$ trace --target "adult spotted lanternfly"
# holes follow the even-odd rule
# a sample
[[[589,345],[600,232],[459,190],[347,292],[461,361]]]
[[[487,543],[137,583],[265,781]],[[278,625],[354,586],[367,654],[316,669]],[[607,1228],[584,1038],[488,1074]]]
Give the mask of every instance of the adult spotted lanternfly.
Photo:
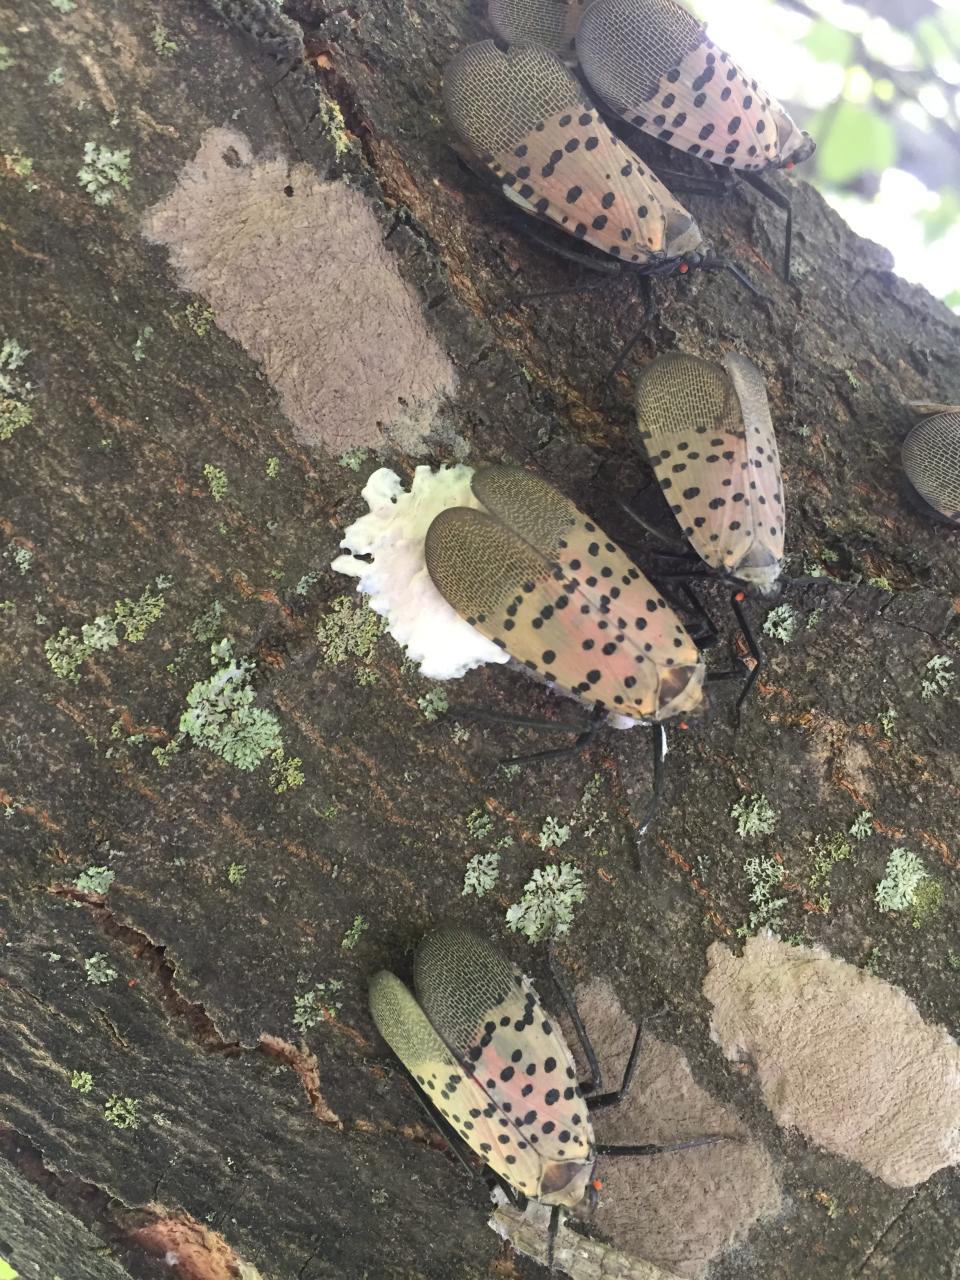
[[[491,466],[475,471],[470,488],[484,510],[453,506],[437,514],[426,533],[426,568],[439,593],[468,623],[549,684],[593,706],[595,719],[576,745],[589,741],[604,712],[654,724],[655,793],[660,787],[663,750],[662,720],[694,710],[701,701],[706,668],[698,649],[662,595],[596,524],[547,482],[517,467]]]
[[[911,430],[902,447],[902,459],[905,472],[919,498],[925,513],[936,519],[953,524],[960,524],[960,407],[927,417]]]
[[[639,432],[661,489],[692,548],[711,571],[769,595],[773,590],[782,570],[785,519],[780,462],[763,379],[751,361],[736,352],[725,353],[723,366],[677,351],[660,357],[642,370],[635,395]],[[738,699],[738,710],[759,672],[762,656],[742,609],[743,591],[736,590],[732,604],[756,663]]]
[[[588,0],[489,0],[488,13],[490,24],[501,39],[509,43],[531,41],[563,55],[571,53],[576,31]]]
[[[443,92],[447,114],[455,134],[471,155],[493,173],[506,195],[528,213],[551,221],[576,238],[646,274],[682,273],[693,267],[729,270],[752,290],[745,276],[733,265],[707,251],[694,219],[632,151],[610,131],[574,76],[555,54],[537,45],[515,45],[503,52],[491,39],[468,46],[446,67]]]
[[[589,1111],[619,1102],[630,1085],[639,1054],[642,1032],[638,1029],[620,1090],[603,1094],[595,1055],[566,989],[557,982],[595,1076],[581,1091],[572,1054],[550,1014],[546,1012],[530,980],[482,937],[454,927],[435,930],[421,941],[414,956],[414,996],[403,982],[387,971],[376,973],[370,984],[370,1008],[378,1030],[448,1127],[479,1156],[516,1199],[535,1198],[552,1207],[550,1255],[560,1210],[597,1195],[601,1185],[594,1176],[599,1155],[643,1156],[691,1148],[722,1140],[712,1136],[665,1146],[650,1144],[610,1147],[596,1144]]]
[[[788,280],[792,224],[789,200],[756,176],[768,169],[790,167],[810,157],[816,146],[775,99],[709,40],[703,27],[677,0],[593,0],[582,17],[576,33],[576,50],[585,76],[602,101],[626,122],[691,155],[744,173],[760,191],[788,213],[785,276]]]

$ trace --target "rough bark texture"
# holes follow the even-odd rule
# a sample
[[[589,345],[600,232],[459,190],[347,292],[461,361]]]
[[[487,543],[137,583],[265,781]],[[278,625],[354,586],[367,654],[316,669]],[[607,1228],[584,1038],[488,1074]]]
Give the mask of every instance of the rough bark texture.
[[[647,743],[638,732],[603,736],[588,756],[506,777],[496,761],[518,745],[513,731],[426,721],[417,701],[428,689],[384,639],[369,666],[316,639],[316,626],[350,585],[326,569],[371,468],[465,455],[539,467],[625,540],[634,537],[616,507],[647,478],[632,433],[629,379],[601,380],[638,311],[629,279],[596,293],[507,304],[527,293],[576,283],[579,270],[533,244],[449,151],[438,98],[443,61],[482,30],[478,5],[456,0],[363,0],[347,8],[290,0],[283,15],[266,0],[50,3],[0,4],[8,65],[0,74],[0,334],[29,350],[17,385],[33,419],[0,443],[0,698],[0,1184],[0,1252],[26,1277],[190,1277],[463,1277],[543,1274],[489,1230],[487,1192],[451,1159],[383,1055],[366,1010],[365,979],[384,963],[405,972],[407,947],[444,915],[496,934],[531,870],[549,858],[537,845],[544,818],[579,819],[562,854],[582,866],[589,890],[561,958],[580,977],[607,976],[633,1018],[658,1012],[657,1037],[683,1050],[698,1084],[737,1113],[778,1169],[783,1207],[711,1264],[713,1277],[951,1277],[960,1248],[960,1183],[948,1168],[915,1188],[893,1187],[776,1124],[749,1063],[734,1069],[711,1039],[703,984],[710,942],[732,943],[751,910],[744,859],[780,855],[787,869],[778,929],[900,985],[927,1021],[955,1031],[960,1013],[956,942],[960,708],[952,691],[922,699],[929,660],[957,654],[958,536],[911,513],[897,468],[907,400],[960,400],[957,318],[891,272],[887,253],[855,237],[803,181],[795,181],[797,284],[777,281],[782,218],[743,185],[723,201],[691,200],[704,228],[773,298],[765,307],[723,277],[664,281],[637,359],[674,347],[710,354],[733,344],[752,355],[767,377],[786,472],[792,576],[822,564],[827,576],[785,588],[799,627],[791,644],[767,641],[772,662],[735,736],[726,697],[674,744],[662,815],[634,862],[635,826],[650,785]],[[351,297],[342,234],[264,241],[262,269],[277,281],[264,299],[237,220],[219,266],[183,292],[184,262],[144,234],[213,129],[242,139],[223,165],[256,166],[258,209],[342,183],[323,214],[362,198],[386,245],[385,265],[418,300],[437,373],[419,406],[365,401],[365,379],[336,376],[338,316],[331,311],[329,349],[317,341],[310,295],[328,282],[375,368],[391,335],[374,296]],[[256,703],[279,716],[287,755],[303,758],[304,786],[277,794],[267,764],[248,774],[189,742],[164,768],[150,751],[174,737],[190,686],[210,676],[209,644],[226,636],[255,664]],[[166,606],[142,640],[91,652],[70,681],[55,673],[43,647],[64,626],[73,632],[149,588]],[[944,890],[939,912],[880,914],[872,898],[891,849],[911,847]],[[456,700],[555,716],[558,704],[515,672],[491,667],[464,679]],[[493,822],[487,844],[511,835],[497,892],[480,902],[460,895],[465,862],[479,847],[465,821],[478,808]],[[130,187],[98,206],[77,180],[86,142],[131,152]],[[325,357],[346,418],[381,442],[357,473],[336,461],[349,435],[317,407]],[[818,886],[814,843],[848,829],[860,809],[874,812],[872,834]],[[742,842],[728,813],[740,796],[763,792],[779,817],[772,835]],[[338,1016],[300,1033],[294,999],[330,980],[343,982]],[[104,1114],[112,1096],[138,1102],[138,1127],[118,1128]],[[93,864],[116,872],[106,893],[73,884]],[[542,957],[515,938],[504,943],[528,970],[542,973]],[[358,261],[371,255],[367,213],[356,216]],[[358,913],[370,924],[352,951],[340,944]],[[224,472],[227,492],[214,498],[205,466]]]

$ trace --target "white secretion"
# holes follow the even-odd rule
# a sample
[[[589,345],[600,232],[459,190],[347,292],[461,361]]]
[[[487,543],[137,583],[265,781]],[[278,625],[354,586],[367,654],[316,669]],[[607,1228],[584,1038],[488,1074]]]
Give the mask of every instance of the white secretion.
[[[409,493],[399,476],[387,467],[373,472],[361,494],[371,510],[348,527],[340,544],[347,551],[332,562],[332,569],[358,579],[358,590],[368,596],[369,607],[386,620],[387,629],[428,679],[454,679],[485,663],[508,663],[510,656],[466,623],[439,594],[427,571],[424,552],[426,533],[436,514],[449,507],[481,508],[470,487],[473,468],[463,465],[434,469],[425,465],[417,466]]]

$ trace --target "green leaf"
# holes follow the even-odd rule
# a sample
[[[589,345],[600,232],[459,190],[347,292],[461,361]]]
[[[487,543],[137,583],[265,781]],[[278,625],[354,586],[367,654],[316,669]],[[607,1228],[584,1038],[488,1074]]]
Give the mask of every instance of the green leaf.
[[[898,150],[895,130],[889,119],[863,105],[843,101],[835,111],[816,153],[818,174],[823,182],[836,186],[843,186],[865,172],[882,172],[895,164]]]
[[[824,19],[819,19],[800,42],[818,61],[838,64],[844,67],[849,65],[853,57],[855,42],[851,33],[838,28]]]
[[[943,299],[945,305],[954,310],[960,310],[960,288],[947,294]]]
[[[929,245],[938,240],[954,227],[960,219],[960,194],[952,188],[946,187],[940,191],[937,206],[931,210],[924,210],[917,215],[923,227],[925,243]]]

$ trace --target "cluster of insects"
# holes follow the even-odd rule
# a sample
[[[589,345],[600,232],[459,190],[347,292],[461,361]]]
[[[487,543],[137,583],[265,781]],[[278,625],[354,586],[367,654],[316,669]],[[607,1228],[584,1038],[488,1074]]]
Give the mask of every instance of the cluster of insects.
[[[470,505],[448,505],[432,518],[423,541],[423,565],[435,590],[459,617],[537,679],[589,708],[591,717],[570,746],[523,758],[554,758],[584,746],[610,717],[652,727],[655,806],[662,782],[666,722],[696,712],[711,681],[740,677],[737,717],[764,659],[743,607],[746,594],[776,591],[784,559],[785,505],[779,456],[763,377],[748,357],[728,351],[719,362],[671,351],[643,367],[635,391],[636,436],[677,526],[671,539],[627,508],[661,543],[649,578],[595,521],[547,481],[517,466],[483,465],[470,478]],[[445,68],[444,97],[449,124],[462,149],[529,218],[551,223],[607,261],[647,276],[736,267],[706,245],[694,218],[629,142],[640,132],[752,184],[788,213],[783,276],[790,279],[790,203],[764,176],[810,157],[815,145],[775,99],[709,39],[699,22],[676,0],[489,0],[489,18],[497,37],[468,46]],[[606,1146],[596,1143],[591,1115],[625,1097],[641,1050],[638,1030],[620,1088],[603,1093],[597,1061],[569,992],[553,971],[558,993],[581,1044],[592,1077],[581,1086],[570,1048],[528,979],[488,942],[460,928],[443,928],[426,936],[415,951],[413,992],[390,972],[378,972],[369,987],[373,1019],[452,1143],[469,1147],[517,1204],[534,1198],[551,1207],[550,1262],[560,1212],[598,1197],[597,1156],[647,1156],[725,1140],[715,1134],[671,1145]],[[960,407],[940,406],[912,431],[903,448],[904,468],[923,508],[938,519],[960,524]],[[734,660],[729,670],[708,669],[703,654],[718,632],[690,583],[698,577],[729,583],[731,606],[754,663]],[[542,722],[474,711],[534,728]],[[716,185],[717,178],[699,178],[692,189]]]

